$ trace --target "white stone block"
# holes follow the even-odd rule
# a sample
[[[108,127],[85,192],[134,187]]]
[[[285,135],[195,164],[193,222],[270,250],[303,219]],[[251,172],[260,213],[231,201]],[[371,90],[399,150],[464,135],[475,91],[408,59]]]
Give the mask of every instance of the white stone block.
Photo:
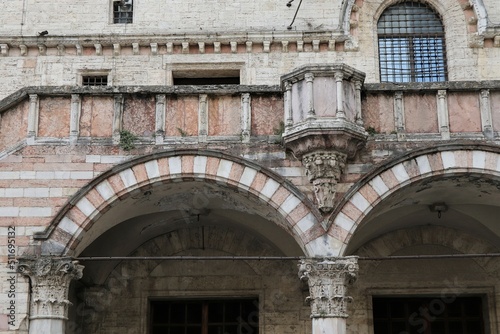
[[[355,224],[355,222],[344,214],[343,213],[339,213],[335,219],[334,222],[334,224],[342,228],[347,231],[351,231],[352,228]]]
[[[96,188],[96,189],[101,196],[102,196],[104,200],[108,201],[114,197],[116,196],[116,194],[112,187],[107,180],[105,180],[97,185]]]
[[[129,168],[119,173],[119,175],[124,184],[126,188],[130,188],[135,186],[137,185],[137,181],[133,172],[132,169]]]
[[[257,170],[253,169],[254,168],[245,167],[245,168],[239,182],[240,182],[240,184],[250,187],[257,174]]]
[[[280,208],[285,214],[289,214],[291,212],[301,203],[300,199],[295,196],[296,195],[290,194],[281,205]]]
[[[221,159],[219,164],[217,172],[217,176],[222,178],[227,179],[229,178],[233,162],[227,160]]]
[[[23,197],[23,188],[6,188],[5,191],[5,196],[8,197]]]
[[[472,164],[474,168],[483,169],[485,168],[486,160],[486,152],[482,151],[473,151],[472,159],[473,158]]]
[[[383,196],[385,194],[390,190],[380,176],[376,176],[376,177],[372,179],[369,183],[379,196]]]
[[[157,160],[152,160],[150,161],[149,161],[144,164],[146,169],[147,174],[149,179],[155,179],[160,177],[160,173],[158,164]]]
[[[6,171],[4,172],[0,172],[0,179],[8,180],[13,179],[19,179],[20,177],[20,172],[10,171]]]
[[[404,183],[406,181],[410,179],[410,178],[403,164],[398,164],[391,169],[396,178],[400,183]]]
[[[67,232],[72,235],[74,235],[81,229],[78,225],[68,218],[66,217],[64,217],[60,222],[58,226],[63,230]]]
[[[84,214],[88,217],[91,217],[96,210],[96,209],[94,206],[87,198],[83,197],[77,202],[75,206]]]
[[[194,161],[193,172],[196,174],[200,174],[205,175],[206,171],[207,157],[205,156],[195,156]]]
[[[50,207],[20,207],[19,210],[19,216],[22,217],[51,217],[52,215],[52,208]]]
[[[421,175],[422,175],[433,172],[432,171],[428,158],[427,157],[427,156],[420,156],[416,158],[416,161]]]
[[[86,163],[100,163],[101,161],[101,156],[99,155],[87,155],[86,158]]]
[[[0,207],[0,217],[15,217],[19,216],[20,209],[18,208],[20,207]]]
[[[171,175],[176,174],[182,174],[182,162],[180,157],[169,157],[168,160],[170,173]]]
[[[94,173],[90,171],[73,171],[71,172],[70,173],[70,178],[73,179],[85,179],[89,180],[94,178]]]
[[[296,224],[294,228],[295,229],[301,234],[304,233],[314,226],[314,225],[317,221],[313,214],[309,213]]]
[[[272,179],[268,179],[262,190],[260,195],[259,195],[261,198],[270,199],[277,190],[279,187],[281,185]]]
[[[362,212],[364,213],[365,212],[370,208],[371,208],[371,204],[358,192],[354,194],[350,200],[350,202]]]
[[[445,170],[448,169],[456,167],[454,152],[446,151],[445,152],[441,152],[442,161],[443,163],[443,167]]]

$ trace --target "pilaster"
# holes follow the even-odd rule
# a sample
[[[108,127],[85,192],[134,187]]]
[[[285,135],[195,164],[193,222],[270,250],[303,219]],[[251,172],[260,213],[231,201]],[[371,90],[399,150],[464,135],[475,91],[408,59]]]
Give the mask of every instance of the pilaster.
[[[490,96],[490,92],[487,88],[480,91],[480,109],[481,117],[482,129],[484,136],[490,139],[493,139],[492,113],[491,109]]]
[[[38,133],[39,106],[39,99],[37,94],[29,94],[29,102],[28,125],[28,129],[27,138],[28,144],[33,144]]]
[[[113,127],[113,143],[117,145],[120,141],[120,133],[122,129],[123,110],[124,98],[122,94],[118,94],[114,96],[114,106]]]
[[[438,124],[442,139],[446,140],[450,139],[449,116],[448,112],[447,97],[447,90],[438,90],[437,94]]]
[[[166,95],[162,94],[156,96],[156,106],[155,113],[156,111],[155,124],[155,132],[156,144],[163,144],[164,140],[165,130],[165,126],[166,104]]]
[[[208,104],[207,99],[209,97],[205,94],[201,94],[199,97],[199,106],[198,117],[199,121],[198,128],[199,141],[202,142],[206,142],[208,134]]]
[[[77,142],[79,134],[79,126],[81,111],[81,96],[78,94],[72,94],[71,97],[71,102],[70,125],[70,142],[71,144],[75,144]]]
[[[241,97],[242,115],[241,123],[242,133],[242,141],[244,142],[248,142],[250,141],[251,129],[251,98],[249,93],[243,93]]]
[[[74,261],[70,258],[61,258],[43,257],[36,259],[19,259],[18,271],[22,274],[30,278],[31,285],[30,308],[30,319],[29,334],[49,333],[54,334],[63,334],[65,331],[65,323],[68,318],[68,308],[71,304],[68,297],[69,286],[72,280],[79,280],[83,275],[83,266]]]

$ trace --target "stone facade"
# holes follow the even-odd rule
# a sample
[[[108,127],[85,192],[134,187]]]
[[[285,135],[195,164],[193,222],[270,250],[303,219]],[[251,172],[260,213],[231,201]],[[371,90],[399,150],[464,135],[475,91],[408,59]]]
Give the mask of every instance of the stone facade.
[[[428,325],[459,297],[479,297],[482,303],[480,332],[486,334],[499,332],[499,267],[500,232],[496,223],[500,208],[500,11],[493,0],[421,0],[440,15],[445,31],[448,82],[380,83],[376,26],[382,12],[397,1],[368,0],[328,1],[171,1],[57,1],[15,0],[0,4],[0,204],[1,258],[0,333],[152,333],[151,301],[257,298],[259,333],[345,334],[350,333],[377,334],[373,298],[433,298],[425,316],[417,314],[416,323]],[[133,12],[131,23],[113,23],[113,10],[117,5]],[[82,84],[85,76],[106,77],[107,85],[90,87]],[[208,85],[178,85],[176,79],[208,79]],[[209,80],[230,77],[241,84],[215,84]],[[238,320],[239,328],[247,328],[251,318]]]

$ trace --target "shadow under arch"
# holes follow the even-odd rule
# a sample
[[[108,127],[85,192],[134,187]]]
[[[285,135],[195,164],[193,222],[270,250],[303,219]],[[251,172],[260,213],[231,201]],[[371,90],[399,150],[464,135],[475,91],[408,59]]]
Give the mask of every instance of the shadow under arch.
[[[423,224],[433,224],[450,226],[455,223],[457,228],[467,228],[495,244],[499,243],[500,234],[493,224],[494,217],[500,215],[500,195],[498,191],[500,184],[500,150],[492,145],[464,144],[449,144],[410,152],[379,167],[367,175],[349,191],[333,213],[329,233],[335,233],[344,242],[338,255],[342,256],[351,253],[371,239],[396,229],[414,226],[419,222]],[[450,197],[454,204],[440,220],[437,213],[430,213],[429,205],[435,202],[446,202]],[[379,222],[391,220],[396,222],[392,225],[378,225],[377,229],[366,232],[363,238],[354,242],[353,236],[359,233],[361,227],[367,226],[374,221]],[[469,228],[473,225],[476,230]],[[415,218],[410,223],[410,218]],[[456,223],[459,218],[461,223]],[[407,224],[402,226],[397,224]]]
[[[114,226],[128,219],[132,219],[138,214],[133,210],[140,207],[142,211],[152,213],[161,211],[158,207],[154,208],[148,198],[160,201],[162,197],[154,197],[163,189],[170,191],[170,195],[175,194],[176,187],[191,186],[206,183],[213,188],[224,189],[239,199],[250,199],[255,206],[251,213],[260,215],[276,224],[292,237],[306,256],[327,256],[333,253],[330,245],[337,245],[339,241],[326,234],[321,222],[321,215],[309,199],[287,180],[272,171],[253,162],[217,151],[189,149],[161,152],[133,159],[114,167],[93,180],[74,195],[71,199],[60,211],[45,231],[35,236],[35,242],[40,248],[39,253],[62,256],[77,256],[100,235]],[[188,216],[204,214],[195,208],[187,207]],[[240,209],[236,204],[236,212]],[[249,209],[242,206],[242,210]]]

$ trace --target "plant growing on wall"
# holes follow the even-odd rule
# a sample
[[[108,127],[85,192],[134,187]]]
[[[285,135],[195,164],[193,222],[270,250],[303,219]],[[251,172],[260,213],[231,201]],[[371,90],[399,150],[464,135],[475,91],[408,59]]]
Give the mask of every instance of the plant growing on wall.
[[[135,144],[133,143],[139,138],[128,130],[121,130],[120,133],[120,142],[119,144],[122,149],[126,151],[129,151],[135,148]]]

